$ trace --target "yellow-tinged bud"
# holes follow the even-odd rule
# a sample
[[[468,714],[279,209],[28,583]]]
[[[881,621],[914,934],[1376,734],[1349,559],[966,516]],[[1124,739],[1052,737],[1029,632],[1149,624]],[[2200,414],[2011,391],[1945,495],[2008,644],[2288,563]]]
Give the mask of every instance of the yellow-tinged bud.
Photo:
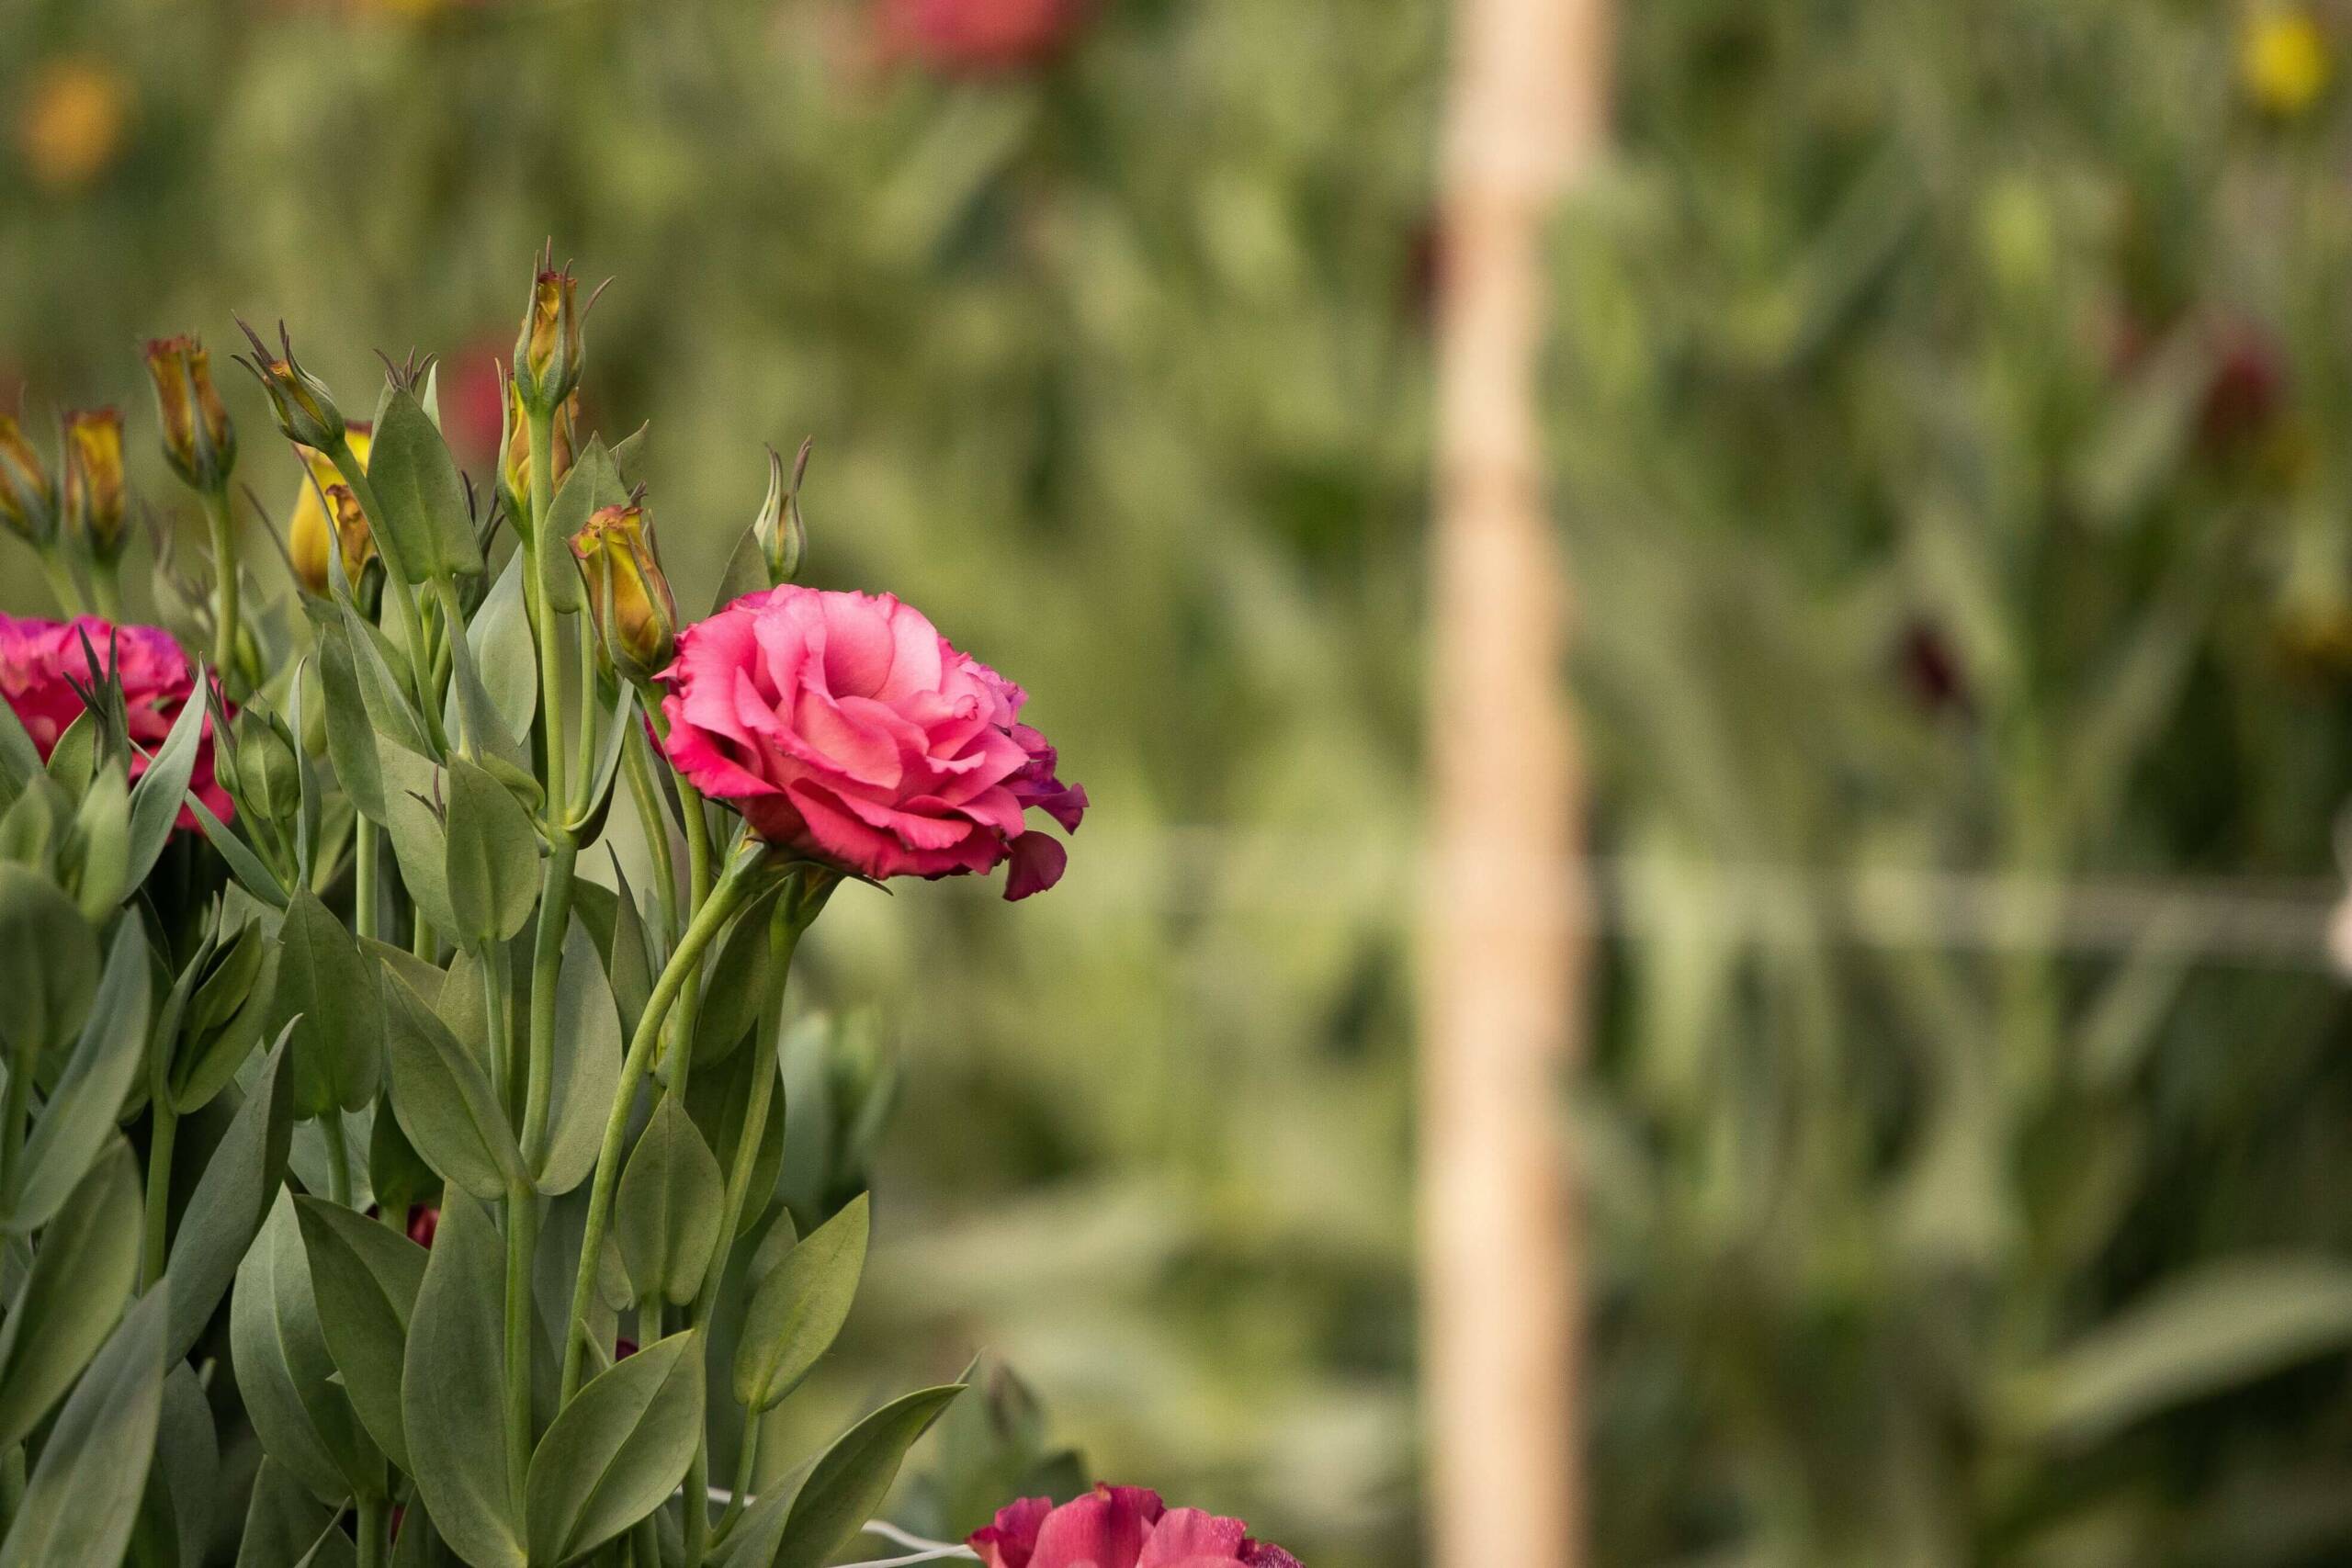
[[[529,304],[515,346],[512,369],[514,385],[526,410],[549,411],[564,400],[578,386],[584,358],[583,313],[577,301],[576,281],[567,268],[560,272],[551,269],[551,252],[536,274]]]
[[[127,495],[124,473],[122,417],[118,410],[109,408],[72,412],[65,419],[63,454],[63,512],[66,535],[76,541],[91,559],[103,563],[118,560],[128,539]]]
[[[528,414],[521,399],[519,385],[508,379],[501,437],[500,479],[508,511],[517,520],[528,520],[531,491],[531,459]],[[551,445],[554,455],[549,491],[560,487],[575,458],[578,397],[576,391],[556,408],[551,422]]]
[[[25,540],[44,547],[55,539],[58,522],[56,488],[46,464],[14,415],[0,412],[0,522]]]
[[[209,354],[196,337],[184,335],[148,342],[145,355],[154,388],[165,456],[176,474],[192,488],[209,492],[224,489],[236,458],[236,436],[209,376]]]
[[[360,584],[362,571],[375,552],[367,519],[353,491],[343,482],[334,463],[315,448],[297,447],[307,469],[288,525],[288,554],[298,577],[309,592],[322,598],[331,594],[330,552],[339,545],[346,581],[356,593]],[[371,427],[365,423],[349,425],[345,437],[364,471],[371,443]]]
[[[270,400],[282,434],[297,445],[328,450],[345,434],[346,425],[325,383],[305,370],[292,355],[289,333],[281,322],[281,351],[273,356],[250,325],[239,321],[255,353],[250,361],[239,356],[239,362],[256,377]]]
[[[674,651],[677,625],[675,600],[659,564],[650,523],[639,501],[597,511],[570,543],[584,579],[589,609],[615,670],[632,682],[645,682],[669,664]]]
[[[2333,75],[2333,63],[2327,39],[2314,17],[2301,8],[2270,8],[2255,17],[2245,33],[2240,54],[2240,73],[2245,91],[2258,108],[2280,118],[2297,118],[2310,109],[2328,88]]]

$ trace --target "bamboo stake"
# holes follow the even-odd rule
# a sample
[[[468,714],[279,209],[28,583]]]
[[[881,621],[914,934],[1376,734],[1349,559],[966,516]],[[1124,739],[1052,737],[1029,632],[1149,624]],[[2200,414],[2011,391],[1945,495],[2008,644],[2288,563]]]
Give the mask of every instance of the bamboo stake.
[[[1454,56],[1442,179],[1437,453],[1428,728],[1432,820],[1422,929],[1420,1172],[1422,1342],[1434,1562],[1440,1568],[1572,1568],[1583,1559],[1584,1507],[1577,1404],[1580,1276],[1564,1097],[1580,1032],[1587,903],[1578,886],[1582,784],[1566,687],[1566,583],[1544,497],[1535,383],[1545,322],[1541,238],[1553,206],[1598,155],[1605,124],[1606,0],[1455,0]]]

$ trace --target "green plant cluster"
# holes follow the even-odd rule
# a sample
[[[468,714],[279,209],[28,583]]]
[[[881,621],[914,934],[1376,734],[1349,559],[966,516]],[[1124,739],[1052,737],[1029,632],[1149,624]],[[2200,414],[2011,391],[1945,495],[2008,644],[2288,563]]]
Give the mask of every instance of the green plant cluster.
[[[335,525],[373,545],[355,581],[339,549],[296,616],[244,615],[231,528],[187,608],[226,656],[150,754],[132,738],[119,632],[81,622],[80,716],[41,747],[14,706],[0,707],[0,981],[12,996],[0,1038],[0,1562],[96,1568],[464,1562],[483,1567],[823,1564],[882,1506],[906,1451],[966,1386],[953,1382],[890,1399],[795,1467],[758,1467],[759,1435],[841,1332],[864,1271],[870,1224],[854,1138],[830,1140],[786,1178],[785,987],[797,947],[845,874],[770,846],[668,764],[649,676],[673,628],[616,606],[670,593],[647,545],[626,574],[589,543],[641,520],[626,479],[635,446],[590,440],[560,473],[553,424],[582,377],[585,318],[569,275],[540,269],[514,359],[517,420],[500,472],[529,477],[491,506],[465,481],[442,436],[431,364],[390,367],[364,464],[327,384],[254,335],[249,362],[285,437],[322,458],[358,508]],[[166,452],[216,521],[227,516],[237,443],[214,412],[201,351],[159,343],[150,349]],[[628,795],[666,874],[643,896],[575,875],[617,795]],[[743,536],[739,570],[772,586],[797,502],[780,482]],[[251,1436],[260,1453],[250,1484],[223,1482],[224,1451]],[[216,810],[192,784],[205,760],[233,808]],[[713,1432],[732,1462],[732,1484],[712,1489]]]

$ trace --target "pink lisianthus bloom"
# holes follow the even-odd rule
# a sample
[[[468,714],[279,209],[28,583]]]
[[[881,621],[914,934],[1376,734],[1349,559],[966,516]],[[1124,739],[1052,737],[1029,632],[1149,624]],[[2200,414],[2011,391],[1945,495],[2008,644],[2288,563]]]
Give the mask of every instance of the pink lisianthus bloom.
[[[1087,8],[1086,0],[880,0],[876,24],[881,49],[887,57],[914,59],[933,71],[950,74],[982,74],[1013,72],[1045,63],[1057,54],[1075,32]]]
[[[196,689],[190,664],[176,640],[162,627],[115,625],[87,615],[64,623],[0,615],[0,691],[46,762],[62,735],[84,712],[84,702],[72,682],[90,685],[91,671],[84,637],[104,668],[110,659],[123,689],[130,738],[145,753],[156,750]],[[189,787],[224,822],[233,814],[232,801],[215,778],[210,718],[207,717]],[[135,781],[150,766],[148,756],[133,752],[131,776]],[[184,804],[176,818],[179,828],[195,829],[195,815]]]
[[[1281,1548],[1250,1540],[1244,1522],[1190,1508],[1167,1509],[1158,1493],[1145,1488],[1097,1485],[1091,1493],[1057,1507],[1045,1497],[1020,1500],[1001,1510],[992,1524],[971,1535],[967,1543],[987,1568],[1303,1568],[1297,1560]]]
[[[1027,697],[1019,686],[950,645],[921,613],[892,597],[787,586],[747,595],[680,634],[675,660],[662,672],[668,757],[704,795],[734,805],[763,839],[873,878],[983,874],[1010,862],[1005,897],[1018,899],[1054,886],[1066,867],[1066,851],[1050,834],[1026,828],[1025,812],[1035,807],[1074,833],[1088,804],[1084,790],[1057,779],[1056,750],[1017,716]]]

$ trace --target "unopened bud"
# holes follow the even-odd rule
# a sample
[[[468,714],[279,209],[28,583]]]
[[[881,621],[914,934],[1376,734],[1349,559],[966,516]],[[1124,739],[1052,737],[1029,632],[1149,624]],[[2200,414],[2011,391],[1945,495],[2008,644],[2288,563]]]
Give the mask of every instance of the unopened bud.
[[[248,703],[237,715],[232,724],[240,805],[268,822],[291,820],[300,806],[300,776],[291,735],[265,704],[257,698]]]
[[[189,486],[209,493],[224,488],[235,463],[236,436],[209,376],[208,353],[195,337],[185,335],[149,342],[144,354],[154,387],[165,455],[175,473]]]
[[[645,682],[669,664],[674,652],[677,625],[674,597],[657,560],[650,525],[640,503],[602,508],[570,542],[585,581],[588,607],[615,670],[632,682]]]
[[[273,356],[251,326],[239,322],[255,352],[252,360],[238,359],[254,375],[268,396],[282,434],[298,445],[325,450],[332,449],[345,434],[346,425],[325,383],[304,370],[291,354],[290,336],[281,322],[281,352]]]
[[[375,553],[365,513],[333,462],[315,448],[300,447],[306,472],[288,524],[288,555],[298,577],[311,593],[323,597],[331,593],[330,553],[340,544],[347,583],[356,592],[365,564]],[[365,470],[371,442],[371,427],[363,422],[347,426],[346,437],[355,457]]]
[[[521,396],[519,383],[508,378],[502,417],[500,479],[503,497],[510,515],[536,529],[537,520],[530,517],[532,457],[528,413]],[[550,423],[553,463],[549,476],[550,492],[560,485],[571,468],[575,456],[578,397],[575,391],[555,409]]]
[[[584,356],[582,313],[577,302],[576,281],[567,268],[560,272],[551,269],[551,252],[535,276],[530,300],[517,341],[512,367],[514,382],[524,407],[533,412],[552,411],[579,385]]]
[[[801,445],[787,484],[780,454],[769,450],[771,476],[767,495],[753,524],[753,534],[764,563],[771,587],[795,581],[806,557],[807,531],[797,498],[812,451],[813,437]]]
[[[119,559],[128,538],[127,500],[123,459],[123,424],[119,411],[111,408],[70,413],[65,420],[63,506],[65,529],[94,561],[109,562]]]
[[[55,538],[58,520],[57,492],[49,469],[15,416],[0,412],[0,522],[25,540],[44,547]]]

